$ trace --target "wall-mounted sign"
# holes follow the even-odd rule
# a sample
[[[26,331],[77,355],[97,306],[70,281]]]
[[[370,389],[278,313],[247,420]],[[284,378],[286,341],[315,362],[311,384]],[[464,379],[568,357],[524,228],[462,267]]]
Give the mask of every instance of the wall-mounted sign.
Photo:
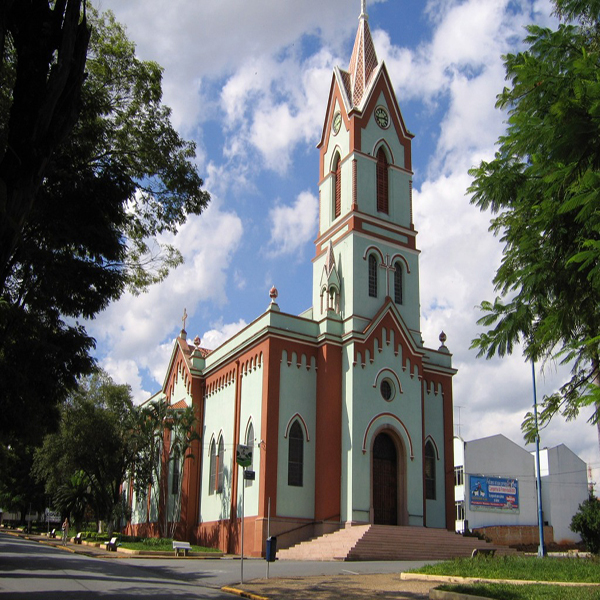
[[[238,444],[236,452],[236,461],[239,466],[244,467],[249,467],[252,463],[252,447],[240,444]]]
[[[478,475],[469,475],[469,506],[471,511],[480,511],[499,512],[515,514],[519,514],[519,504],[518,481],[513,478],[507,478]]]

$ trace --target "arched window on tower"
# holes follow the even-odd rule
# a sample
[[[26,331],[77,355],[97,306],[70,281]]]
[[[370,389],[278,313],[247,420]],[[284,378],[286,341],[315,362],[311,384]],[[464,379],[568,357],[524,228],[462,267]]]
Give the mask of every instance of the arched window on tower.
[[[394,268],[395,268],[394,275],[394,300],[396,304],[403,304],[403,270],[401,261],[396,261]]]
[[[386,154],[382,146],[377,153],[377,211],[387,214],[389,213],[388,187],[388,162]]]
[[[425,487],[426,500],[436,500],[436,460],[435,449],[431,441],[427,441],[425,445],[424,456]]]
[[[341,211],[341,162],[339,154],[336,154],[333,165],[333,182],[334,196],[333,200],[334,208],[334,218],[340,217]]]
[[[302,428],[298,421],[294,421],[290,429],[289,436],[288,472],[288,485],[292,486],[303,487],[303,450],[304,438]]]
[[[368,291],[370,297],[377,297],[377,289],[378,285],[377,276],[377,270],[378,266],[377,259],[374,254],[370,254],[368,258]]]

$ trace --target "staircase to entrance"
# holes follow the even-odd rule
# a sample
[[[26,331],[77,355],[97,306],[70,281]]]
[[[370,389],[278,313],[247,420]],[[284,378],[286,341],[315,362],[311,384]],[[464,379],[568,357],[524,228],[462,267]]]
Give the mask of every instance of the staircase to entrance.
[[[375,560],[379,561],[390,560],[440,560],[471,556],[474,549],[495,549],[498,554],[515,554],[515,550],[506,547],[496,546],[474,537],[467,537],[442,529],[407,526],[361,525],[347,528],[306,541],[287,549],[278,550],[277,557],[281,560],[321,560],[362,561]]]

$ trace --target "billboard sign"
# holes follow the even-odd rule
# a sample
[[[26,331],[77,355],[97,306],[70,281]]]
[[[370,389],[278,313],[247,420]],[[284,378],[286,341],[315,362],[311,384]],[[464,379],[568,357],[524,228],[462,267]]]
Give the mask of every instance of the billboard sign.
[[[478,475],[470,475],[469,478],[469,506],[471,511],[479,511],[498,512],[514,514],[519,514],[519,504],[518,481],[513,478],[508,478]]]

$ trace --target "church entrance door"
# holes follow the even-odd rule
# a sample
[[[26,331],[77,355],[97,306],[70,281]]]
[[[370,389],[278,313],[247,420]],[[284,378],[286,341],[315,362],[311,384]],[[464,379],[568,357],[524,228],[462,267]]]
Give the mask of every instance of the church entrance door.
[[[382,432],[378,434],[374,441],[373,450],[373,510],[374,524],[393,525],[398,525],[398,463],[396,446],[392,438],[386,433]]]

